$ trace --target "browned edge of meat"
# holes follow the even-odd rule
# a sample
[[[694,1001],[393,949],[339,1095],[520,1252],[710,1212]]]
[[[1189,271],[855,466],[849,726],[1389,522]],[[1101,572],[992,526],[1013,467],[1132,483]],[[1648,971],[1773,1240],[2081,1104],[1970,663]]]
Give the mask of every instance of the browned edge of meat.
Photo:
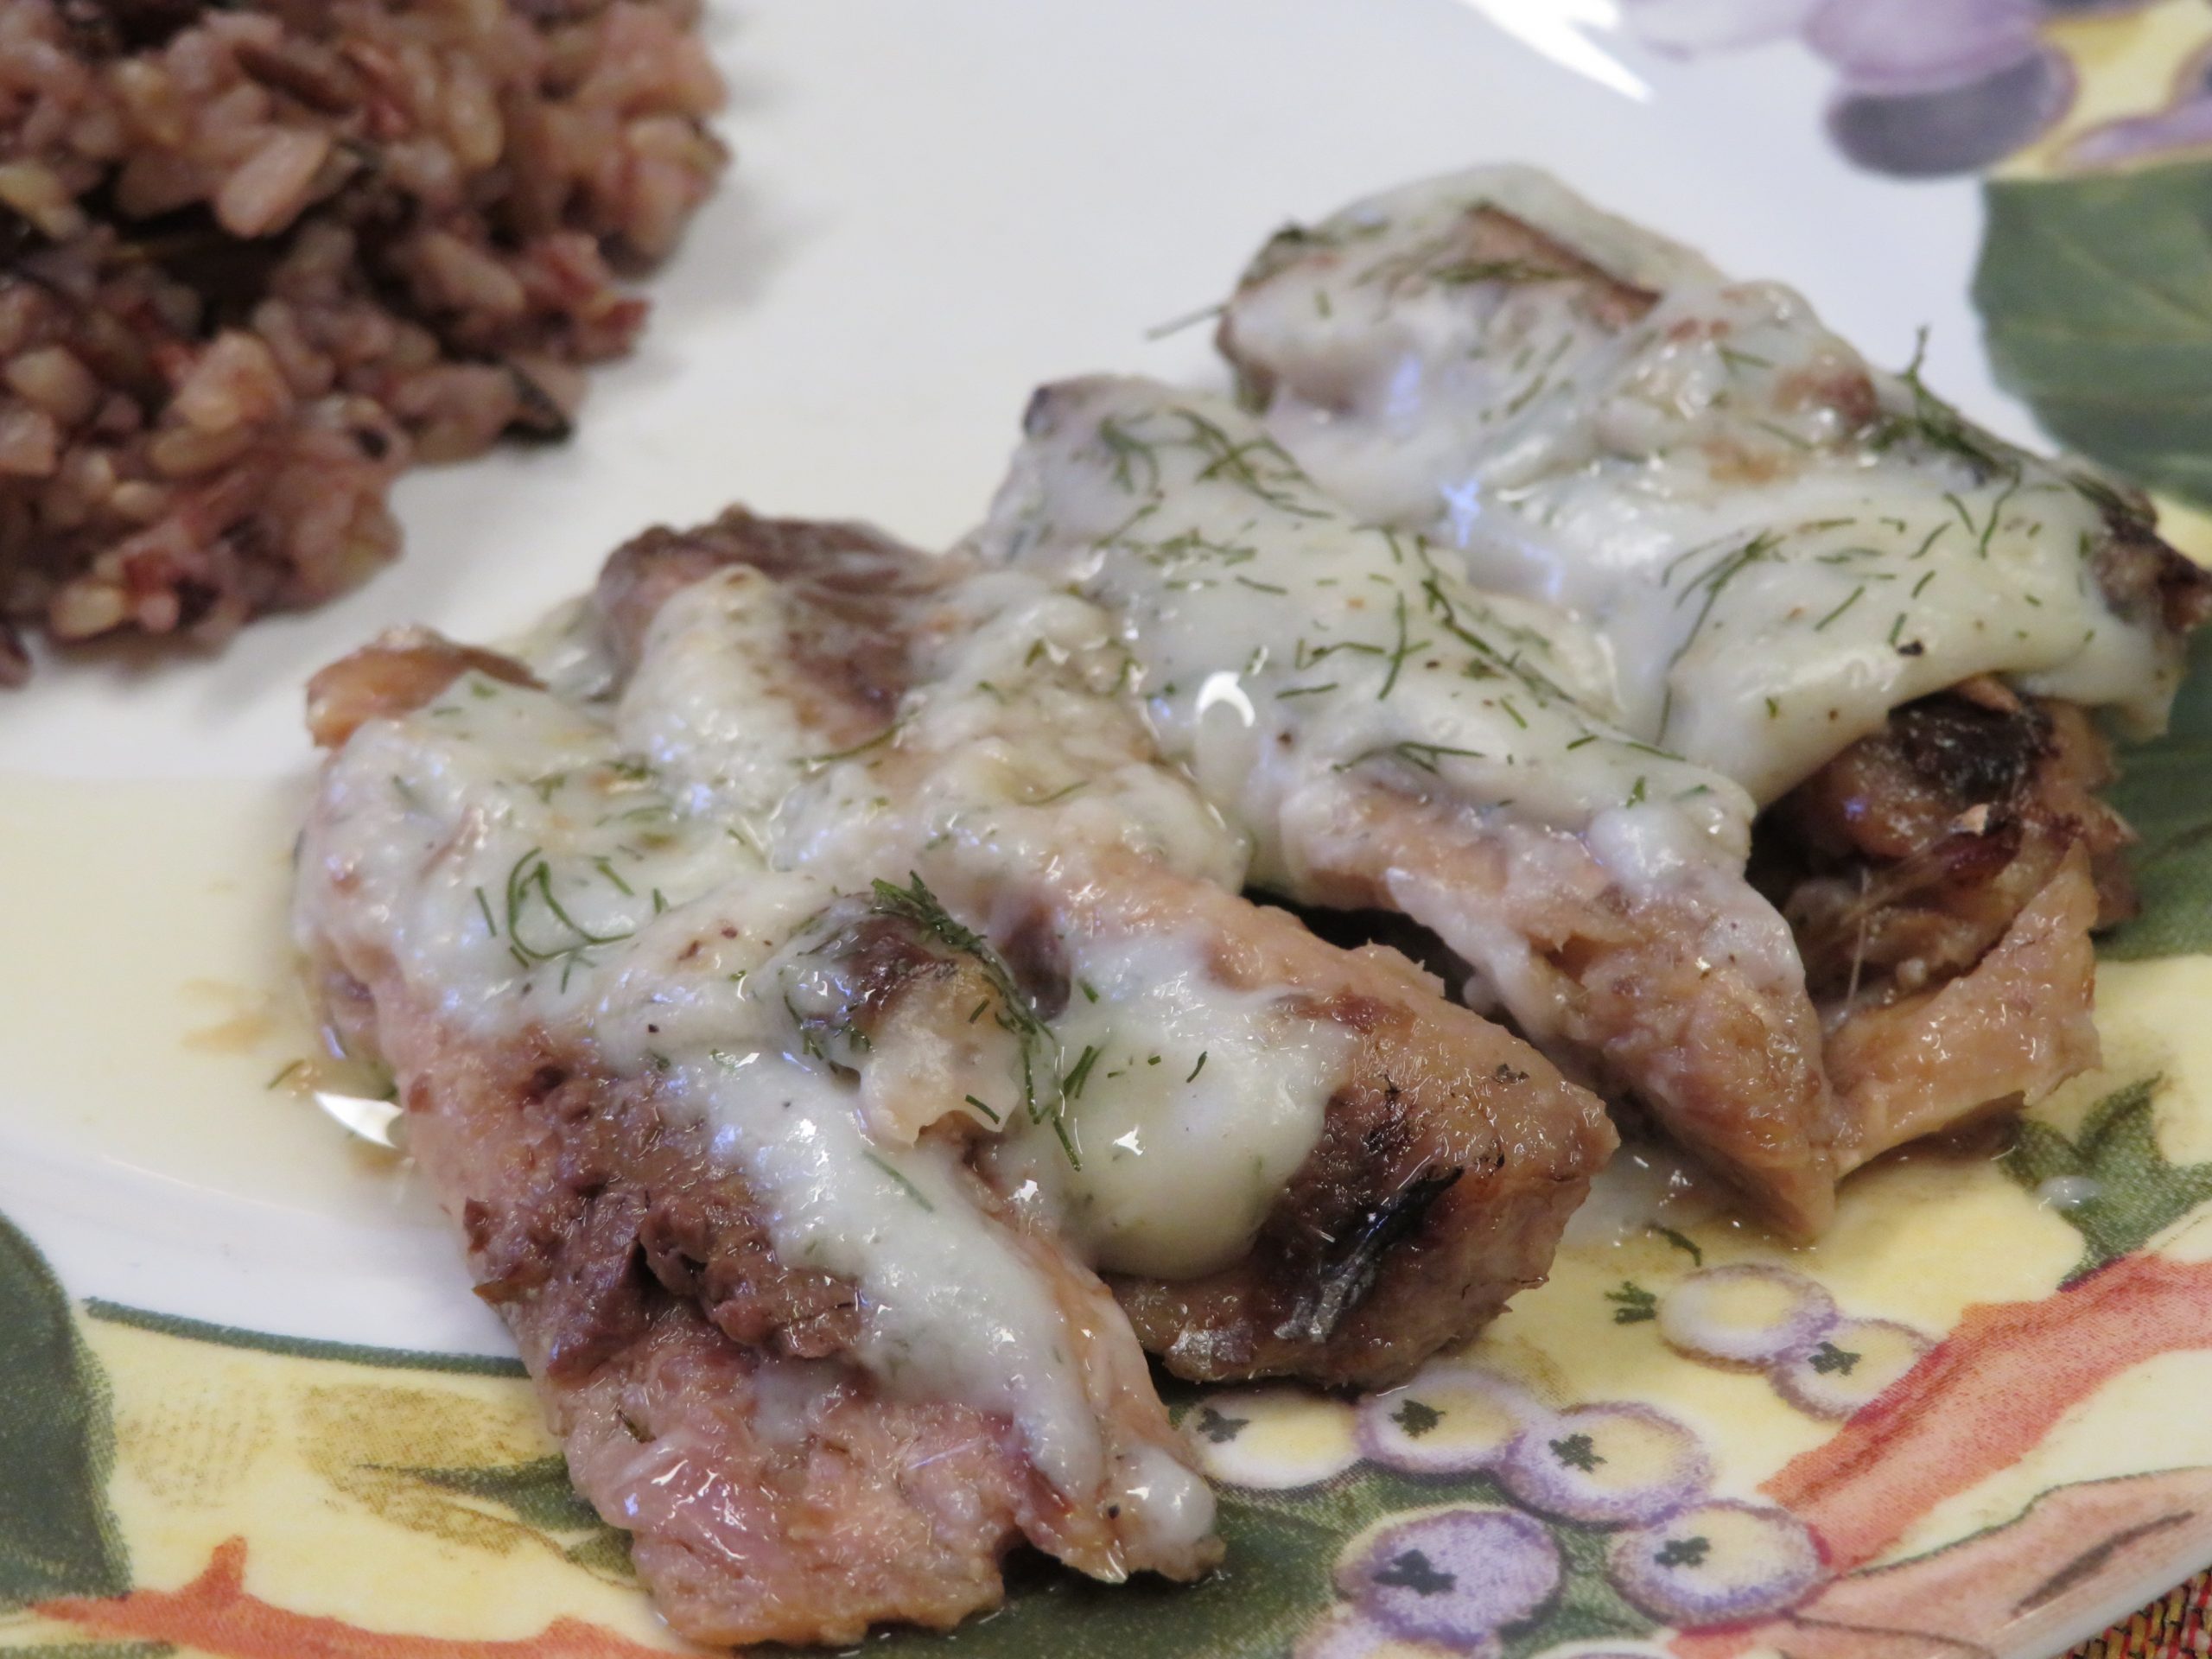
[[[673,1124],[645,1084],[605,1076],[588,1052],[543,1039],[494,1052],[453,1038],[388,978],[372,992],[342,972],[326,987],[332,1003],[366,1010],[374,1033],[353,1038],[403,1076],[410,1154],[462,1230],[478,1293],[498,1309],[515,1336],[580,1491],[613,1524],[629,1529],[636,1568],[675,1629],[702,1643],[853,1643],[885,1620],[945,1628],[1001,1600],[1001,1558],[1023,1536],[1069,1540],[1071,1555],[1110,1559],[1114,1549],[1030,1465],[1011,1422],[962,1405],[887,1399],[846,1355],[859,1320],[853,1287],[830,1274],[783,1267],[745,1184],[711,1162],[701,1134]]]
[[[306,720],[311,739],[321,748],[334,751],[369,719],[401,717],[432,702],[464,673],[474,671],[512,684],[536,687],[539,683],[524,665],[499,652],[455,644],[426,628],[412,627],[391,630],[377,640],[318,671],[308,683]]]
[[[1267,1218],[1251,1253],[1230,1268],[1183,1282],[1118,1277],[1113,1284],[1141,1338],[1179,1376],[1208,1382],[1290,1375],[1334,1386],[1380,1387],[1402,1380],[1432,1354],[1472,1336],[1518,1292],[1543,1283],[1563,1227],[1618,1141],[1601,1101],[1567,1080],[1521,1039],[1442,997],[1441,987],[1395,950],[1375,944],[1344,952],[1317,938],[1287,912],[1195,886],[1186,896],[1162,893],[1154,902],[1210,906],[1215,971],[1231,986],[1295,985],[1294,1011],[1344,1027],[1355,1045],[1345,1077],[1326,1105],[1320,1139]]]
[[[1396,1381],[1440,1346],[1472,1334],[1517,1290],[1541,1282],[1565,1222],[1616,1142],[1600,1104],[1516,1038],[1459,1007],[1394,950],[1343,951],[1316,938],[1293,918],[1127,855],[1088,861],[1074,900],[1040,893],[1035,938],[1010,943],[1006,954],[1043,1007],[1057,1008],[1068,989],[1053,972],[1053,928],[1201,926],[1215,942],[1215,969],[1228,984],[1293,988],[1303,1015],[1344,1027],[1357,1037],[1352,1076],[1329,1104],[1321,1143],[1291,1182],[1248,1261],[1200,1281],[1175,1285],[1123,1278],[1115,1287],[1145,1344],[1180,1375],[1201,1380],[1287,1374],[1343,1384]],[[872,737],[865,716],[887,728],[903,685],[913,609],[968,567],[903,548],[865,527],[765,519],[734,508],[696,531],[649,531],[609,560],[598,601],[621,653],[632,660],[658,607],[681,587],[731,563],[747,564],[780,581],[796,605],[791,655],[817,689],[845,706],[844,725],[823,727],[849,742]]]
[[[1618,278],[1528,221],[1491,204],[1474,206],[1462,219],[1459,235],[1449,249],[1424,250],[1422,263],[1394,271],[1385,264],[1376,274],[1392,289],[1406,283],[1473,282],[1491,277],[1573,283],[1576,305],[1592,321],[1611,332],[1638,322],[1657,303],[1660,295]],[[1328,265],[1365,256],[1360,247],[1336,247],[1295,224],[1278,232],[1252,260],[1238,281],[1238,295],[1249,292],[1294,264],[1313,261]],[[1236,339],[1237,308],[1233,303],[1223,312],[1214,336],[1217,349],[1236,372],[1239,399],[1251,409],[1264,409],[1275,391],[1273,372],[1241,349]]]
[[[2135,899],[2123,855],[2133,834],[2096,793],[2115,776],[2107,745],[2087,714],[2070,703],[2024,697],[1986,676],[1896,709],[1882,730],[1854,744],[1772,808],[1761,822],[1754,874],[1789,914],[1830,1029],[1829,1063],[1838,1087],[1859,1122],[1850,1162],[1859,1163],[1909,1138],[2035,1099],[2096,1062],[2090,931],[2133,915]]]
[[[1448,807],[1376,785],[1348,797],[1307,880],[1318,900],[1346,908],[1399,908],[1472,963],[1480,959],[1479,940],[1503,926],[1527,943],[1529,994],[1551,1006],[1554,1051],[1591,1067],[1599,1091],[1643,1107],[1771,1226],[1792,1238],[1815,1236],[1834,1213],[1833,1150],[1841,1123],[1823,1071],[1820,1024],[1802,985],[1771,947],[1783,943],[1783,923],[1746,888],[1732,911],[1724,894],[1694,889],[1633,896],[1611,878],[1575,836],[1532,829],[1492,830]]]
[[[352,1052],[380,1056],[401,1079],[409,1152],[461,1231],[474,1285],[512,1330],[579,1489],[611,1523],[631,1531],[636,1567],[676,1630],[707,1643],[852,1643],[883,1621],[946,1628],[1003,1599],[1002,1557],[1026,1536],[1082,1570],[1115,1580],[1140,1567],[1196,1577],[1219,1559],[1217,1541],[1159,1559],[1128,1548],[1114,1514],[1074,1505],[1034,1470],[1010,1421],[962,1404],[893,1400],[848,1357],[860,1326],[855,1287],[836,1274],[785,1267],[746,1183],[710,1154],[707,1130],[664,1113],[654,1081],[608,1074],[584,1038],[537,1033],[505,1045],[456,1035],[380,946],[325,936],[314,964],[322,1007]],[[1116,1362],[1105,1288],[1044,1240],[1029,1240],[1017,1215],[977,1179],[971,1193],[1050,1280],[1116,1433],[1126,1441],[1168,1442],[1173,1432],[1148,1379]],[[365,720],[403,715],[470,668],[526,681],[519,664],[416,632],[368,648],[321,676],[323,727],[340,743]],[[865,1035],[898,1016],[907,996],[976,969],[891,918],[862,912],[824,931],[836,947],[864,957],[848,1024]]]

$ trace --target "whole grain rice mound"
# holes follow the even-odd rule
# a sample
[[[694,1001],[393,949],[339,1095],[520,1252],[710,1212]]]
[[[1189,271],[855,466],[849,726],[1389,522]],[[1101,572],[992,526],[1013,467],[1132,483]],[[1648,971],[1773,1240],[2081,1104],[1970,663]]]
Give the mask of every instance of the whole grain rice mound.
[[[397,550],[386,488],[406,464],[478,454],[504,433],[563,435],[583,390],[579,365],[620,354],[634,340],[645,308],[615,280],[666,255],[726,160],[703,120],[721,102],[721,85],[696,36],[694,0],[0,0],[0,683],[19,683],[29,668],[15,625],[39,626],[65,642],[126,630],[219,640],[259,612],[313,604],[355,582]]]

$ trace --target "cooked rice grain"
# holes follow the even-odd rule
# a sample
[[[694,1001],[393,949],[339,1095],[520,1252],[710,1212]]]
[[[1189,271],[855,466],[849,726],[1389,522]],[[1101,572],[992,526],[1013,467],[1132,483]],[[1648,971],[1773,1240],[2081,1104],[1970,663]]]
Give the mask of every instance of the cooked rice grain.
[[[397,550],[387,487],[405,465],[477,454],[504,433],[563,435],[583,390],[580,367],[627,350],[645,310],[615,280],[666,255],[726,160],[703,122],[722,97],[720,80],[694,33],[698,0],[7,0],[0,5],[0,683],[20,683],[29,666],[14,625],[40,626],[65,642],[126,630],[219,640],[257,613],[312,604],[356,582]]]

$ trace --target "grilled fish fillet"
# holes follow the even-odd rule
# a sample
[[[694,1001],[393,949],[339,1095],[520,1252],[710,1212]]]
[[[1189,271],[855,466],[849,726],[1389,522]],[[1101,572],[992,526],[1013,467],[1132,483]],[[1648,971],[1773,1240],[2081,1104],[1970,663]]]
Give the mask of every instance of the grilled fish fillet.
[[[2087,937],[2112,827],[2103,809],[2020,810],[2004,789],[1947,788],[1960,828],[1837,858],[1852,830],[1824,819],[1925,735],[1928,705],[1960,706],[1957,687],[1992,686],[2063,721],[2099,707],[2139,734],[2163,725],[2191,630],[2212,605],[2205,575],[2158,538],[2147,505],[2083,471],[2038,459],[1972,425],[1908,372],[1881,374],[1781,285],[1731,281],[1695,253],[1592,207],[1529,168],[1491,167],[1389,191],[1275,238],[1250,264],[1224,314],[1217,340],[1274,438],[1365,520],[1425,533],[1456,550],[1481,582],[1558,601],[1605,640],[1624,728],[1785,804],[1762,826],[1758,860],[1816,880],[1788,904],[1815,965],[1834,1081],[1847,1111],[1839,1170],[1917,1134],[2040,1095],[2095,1061]],[[1831,973],[1838,918],[1848,918],[1846,973]],[[1942,902],[1887,903],[1910,887]]]
[[[1342,950],[1239,894],[1247,848],[1157,750],[1122,696],[1126,656],[1101,612],[1033,575],[919,556],[863,530],[731,515],[696,532],[648,535],[612,559],[594,601],[518,661],[409,633],[326,670],[310,690],[311,724],[330,753],[302,845],[297,926],[336,1029],[394,1070],[416,1160],[462,1232],[477,1287],[513,1328],[582,1491],[618,1526],[672,1624],[697,1640],[849,1642],[887,1619],[944,1626],[1000,1599],[1000,1559],[1023,1538],[1093,1576],[1195,1575],[1217,1558],[1210,1502],[1153,1390],[1139,1337],[1185,1375],[1394,1381],[1542,1276],[1560,1226],[1614,1142],[1599,1103],[1389,950]]]
[[[1502,1006],[1541,1047],[1601,1088],[1630,1093],[1786,1232],[1815,1233],[1830,1213],[1837,1119],[1821,1067],[1821,1035],[1786,925],[1742,875],[1751,804],[1737,785],[1625,732],[1605,689],[1603,648],[1555,609],[1477,588],[1454,552],[1422,536],[1363,527],[1321,493],[1267,434],[1227,404],[1141,380],[1100,378],[1048,386],[1031,403],[1024,443],[976,547],[988,562],[1065,582],[1116,613],[1163,745],[1255,843],[1254,880],[1305,904],[1399,910],[1433,931],[1473,968],[1472,1000]]]

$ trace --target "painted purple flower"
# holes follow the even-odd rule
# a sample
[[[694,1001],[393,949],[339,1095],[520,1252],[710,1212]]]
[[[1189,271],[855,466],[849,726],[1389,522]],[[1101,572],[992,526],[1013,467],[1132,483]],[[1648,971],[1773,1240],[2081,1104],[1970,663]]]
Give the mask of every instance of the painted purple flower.
[[[1529,1516],[1503,1509],[1466,1508],[1437,1511],[1382,1527],[1359,1540],[1337,1568],[1337,1585],[1371,1619],[1399,1636],[1448,1646],[1456,1651],[1532,1616],[1554,1595],[1562,1573],[1558,1548],[1548,1529]]]
[[[1532,1508],[1568,1519],[1602,1524],[1643,1524],[1657,1520],[1702,1495],[1711,1477],[1710,1460],[1694,1433],[1671,1417],[1646,1406],[1624,1402],[1580,1406],[1529,1424],[1498,1468],[1498,1477],[1515,1496]]]
[[[1878,1319],[1847,1319],[1837,1322],[1815,1343],[1776,1362],[1769,1376],[1777,1392],[1792,1405],[1814,1416],[1830,1419],[1846,1418],[1872,1402],[1913,1368],[1934,1344],[1932,1338],[1906,1325]]]
[[[1823,0],[1624,0],[1621,16],[1630,34],[1655,50],[1684,56],[1741,48],[1796,35]]]
[[[1808,1528],[1784,1510],[1730,1501],[1713,1501],[1682,1511],[1662,1524],[1623,1534],[1607,1554],[1607,1575],[1627,1599],[1657,1619],[1682,1627],[1696,1627],[1767,1616],[1796,1604],[1823,1575],[1819,1550]]]
[[[1500,1659],[1504,1649],[1496,1636],[1487,1634],[1446,1646],[1403,1637],[1351,1605],[1340,1604],[1307,1630],[1294,1648],[1294,1659]]]
[[[1841,83],[1826,117],[1832,140],[1857,165],[1897,176],[1925,177],[1973,171],[1991,164],[2043,136],[2072,105],[2075,80],[2070,60],[2043,39],[2042,26],[2054,17],[2139,7],[2147,0],[1624,0],[1624,23],[1654,49],[1684,55],[1751,46],[1793,34],[1839,71]],[[2111,133],[2103,149],[2158,140],[2139,129]]]
[[[1691,1273],[1667,1293],[1658,1312],[1658,1332],[1669,1344],[1693,1357],[1719,1364],[1765,1367],[1813,1344],[1836,1320],[1838,1313],[1829,1292],[1806,1276],[1783,1268],[1742,1263]]]
[[[1827,0],[1808,22],[1803,35],[1807,46],[1840,70],[1847,86],[1856,91],[1887,93],[1928,92],[1967,86],[2031,57],[2040,49],[2037,9],[2031,0]]]
[[[1412,1473],[1459,1474],[1490,1467],[1507,1454],[1520,1437],[1524,1423],[1544,1411],[1521,1387],[1483,1368],[1463,1364],[1432,1363],[1403,1386],[1367,1397],[1359,1407],[1358,1438],[1361,1449],[1374,1460]]]
[[[1850,160],[1864,168],[1899,177],[1926,178],[1975,171],[1993,164],[2037,139],[2063,115],[2074,99],[2075,76],[2069,60],[2055,49],[2044,48],[1976,79],[1954,86],[1903,92],[1842,91],[1831,105],[1827,119],[1831,138]]]

